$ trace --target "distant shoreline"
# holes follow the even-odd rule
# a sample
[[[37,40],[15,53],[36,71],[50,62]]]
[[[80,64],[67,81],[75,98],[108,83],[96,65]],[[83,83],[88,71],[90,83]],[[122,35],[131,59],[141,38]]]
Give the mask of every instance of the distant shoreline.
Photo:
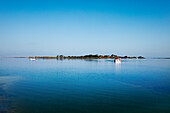
[[[58,55],[55,57],[45,56],[41,56],[29,57],[25,57],[31,59],[31,58],[40,59],[114,59],[118,57],[122,59],[146,59],[146,58],[141,56],[135,57],[136,56],[132,57],[125,56],[121,57],[123,56],[112,55],[114,54],[110,55],[93,55],[89,54],[91,55],[79,56],[68,56]],[[22,58],[24,57],[19,57]]]
[[[154,59],[170,59],[170,57],[166,57],[164,58],[151,58]]]
[[[1,58],[27,58],[32,59],[30,58],[41,59],[114,59],[117,57],[96,57],[98,58],[94,57],[83,57],[79,56],[65,57],[58,57],[44,56],[36,56],[34,57],[0,57]],[[160,57],[156,58],[152,58],[138,57],[120,57],[118,58],[125,59],[170,59],[170,57],[158,58]]]
[[[76,57],[64,57],[60,58],[56,57],[26,57],[24,58],[29,58],[42,59],[116,59],[114,57],[110,57],[98,58],[92,58],[94,57],[90,58],[86,58]],[[121,57],[118,58],[125,59],[147,59],[145,58],[141,58],[129,57],[127,58]],[[18,58],[20,57],[16,57],[14,58]],[[23,57],[22,56],[22,58],[23,58]]]

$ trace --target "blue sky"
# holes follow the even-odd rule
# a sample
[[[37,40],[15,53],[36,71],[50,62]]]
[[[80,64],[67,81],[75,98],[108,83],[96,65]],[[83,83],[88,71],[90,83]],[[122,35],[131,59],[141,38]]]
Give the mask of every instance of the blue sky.
[[[98,54],[116,54],[121,55],[136,56],[140,55],[148,57],[157,56],[163,56],[165,57],[170,56],[170,0],[0,0],[0,56],[23,56],[46,55],[54,56],[58,54],[71,55]]]

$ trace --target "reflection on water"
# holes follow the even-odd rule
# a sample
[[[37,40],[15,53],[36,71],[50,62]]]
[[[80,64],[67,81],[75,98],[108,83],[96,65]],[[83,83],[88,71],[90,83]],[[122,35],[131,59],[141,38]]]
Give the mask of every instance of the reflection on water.
[[[116,71],[115,71],[118,75],[121,70],[121,64],[119,63],[115,63],[115,67]]]
[[[70,112],[77,113],[81,112],[89,113],[93,112],[102,113],[110,112],[121,113],[165,113],[169,113],[170,109],[170,66],[170,60],[122,60],[122,64],[116,64],[111,60],[42,60],[37,60],[33,62],[26,59],[0,59],[0,112],[32,113],[33,112]]]

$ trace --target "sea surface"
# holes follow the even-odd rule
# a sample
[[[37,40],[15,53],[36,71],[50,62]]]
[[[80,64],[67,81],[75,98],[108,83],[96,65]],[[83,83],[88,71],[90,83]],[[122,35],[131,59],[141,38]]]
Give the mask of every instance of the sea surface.
[[[154,59],[122,60],[122,64],[116,64],[111,60],[107,59],[97,60],[54,60],[56,59],[48,60],[42,60],[31,61],[25,58],[0,58],[0,113],[71,113],[170,113],[170,60],[162,59]]]

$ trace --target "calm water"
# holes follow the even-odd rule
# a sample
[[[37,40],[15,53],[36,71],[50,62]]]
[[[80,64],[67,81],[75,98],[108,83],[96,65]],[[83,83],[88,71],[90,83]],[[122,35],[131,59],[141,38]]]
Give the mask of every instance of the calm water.
[[[121,113],[170,113],[170,60],[153,60],[149,59],[145,60],[123,60],[121,64],[116,64],[111,60],[42,60],[30,61],[27,59],[10,59],[0,58],[0,112],[33,113],[41,113],[56,112],[61,113],[81,113],[85,112],[94,113],[109,113],[107,112]]]

